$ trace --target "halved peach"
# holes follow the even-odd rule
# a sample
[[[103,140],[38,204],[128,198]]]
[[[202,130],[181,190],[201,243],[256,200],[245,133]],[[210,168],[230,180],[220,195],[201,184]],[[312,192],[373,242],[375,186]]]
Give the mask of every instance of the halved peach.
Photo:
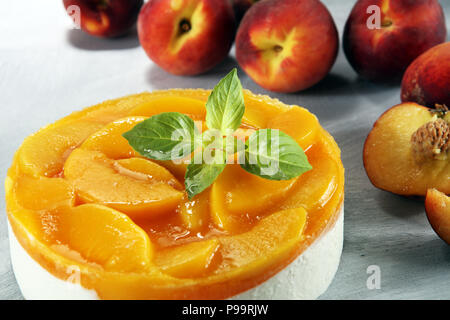
[[[84,149],[98,151],[103,153],[108,157],[112,159],[120,159],[137,156],[135,150],[131,147],[126,139],[121,135],[124,133],[132,129],[136,125],[146,119],[145,117],[129,117],[117,120],[107,125],[87,138],[80,147]]]
[[[237,164],[228,165],[212,186],[211,191],[210,202],[212,219],[217,226],[223,229],[231,232],[240,230],[248,222],[248,218],[254,218],[258,215],[263,214],[272,208],[282,200],[288,197],[288,193],[298,179],[296,178],[290,180],[278,181],[268,180],[249,173],[244,170]]]
[[[205,275],[219,247],[219,241],[215,239],[200,241],[165,249],[159,251],[155,254],[154,261],[155,265],[159,267],[163,272],[175,277],[182,278],[193,278]]]
[[[134,174],[129,175],[117,168],[117,162],[109,159],[100,152],[81,149],[75,149],[65,163],[64,170],[65,178],[72,182],[79,198],[85,202],[90,203],[97,203],[112,207],[127,214],[133,218],[151,218],[165,214],[174,213],[183,195],[184,194],[165,183],[146,179],[140,179]],[[166,173],[165,169],[154,165],[155,175],[161,175]]]
[[[98,264],[107,270],[123,272],[138,272],[148,270],[153,252],[152,245],[147,234],[128,217],[124,214],[113,209],[97,204],[85,204],[75,207],[65,207],[58,210],[58,239],[71,250],[77,251],[86,262]],[[62,246],[54,246],[54,249],[66,255],[71,255],[70,251]]]
[[[443,119],[439,118],[439,114],[432,110],[414,103],[403,103],[388,110],[377,120],[365,143],[364,150],[364,164],[368,177],[376,187],[401,195],[418,195],[425,196],[429,188],[435,188],[445,193],[450,193],[450,163],[448,159],[448,136],[449,132],[448,123],[448,113]]]
[[[425,206],[428,219],[432,227],[439,237],[443,239],[446,243],[450,245],[450,197],[443,193],[435,189],[428,189],[426,197]]]

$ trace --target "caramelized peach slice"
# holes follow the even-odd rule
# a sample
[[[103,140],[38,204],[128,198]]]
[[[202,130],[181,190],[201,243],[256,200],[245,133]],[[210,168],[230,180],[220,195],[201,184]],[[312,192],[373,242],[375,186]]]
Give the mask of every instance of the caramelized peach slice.
[[[275,181],[264,179],[249,173],[244,170],[237,164],[228,165],[212,186],[211,190],[210,203],[212,219],[217,226],[223,229],[231,232],[240,230],[244,225],[247,218],[255,218],[258,214],[263,214],[274,207],[288,196],[288,193],[297,180],[297,178],[283,181]]]
[[[140,158],[131,158],[125,159],[117,160],[116,164],[117,164],[116,168],[119,172],[129,176],[135,176],[139,180],[150,180],[154,182],[161,182],[166,183],[174,188],[178,190],[184,190],[183,186],[168,170],[152,161],[146,159]]]
[[[305,109],[300,107],[293,107],[289,110],[282,113],[271,120],[268,124],[268,128],[278,129],[289,135],[296,140],[303,149],[306,150],[314,143],[319,126],[319,122],[315,116]]]
[[[122,135],[122,134],[132,129],[136,125],[146,119],[145,117],[129,117],[117,120],[109,124],[89,137],[81,146],[82,149],[98,151],[103,153],[108,157],[112,159],[120,159],[137,156],[134,150],[129,144],[127,140]]]
[[[19,154],[19,161],[20,167],[23,172],[33,176],[40,176],[42,175],[51,177],[60,173],[63,167],[65,160],[71,151],[90,135],[94,132],[98,130],[103,126],[101,123],[85,121],[68,122],[63,125],[51,125],[42,129],[35,134],[27,138],[20,149]]]
[[[219,242],[215,239],[211,239],[187,244],[161,250],[155,254],[154,261],[155,265],[160,267],[163,272],[175,277],[182,278],[193,278],[205,275],[209,268],[217,250],[219,247]]]
[[[311,164],[313,169],[300,176],[289,197],[281,205],[282,208],[291,208],[304,207],[309,213],[315,208],[322,208],[333,195],[339,183],[339,170],[335,160],[325,155],[321,147],[314,146],[308,154],[308,159]]]
[[[129,112],[131,116],[143,116],[148,117],[165,112],[169,110],[172,112],[178,112],[183,113],[189,116],[195,120],[201,120],[205,119],[206,113],[206,109],[205,102],[203,101],[191,98],[185,97],[167,96],[169,97],[162,97],[150,100],[139,105]]]
[[[445,134],[448,134],[448,123],[446,119],[438,119],[438,115],[427,108],[414,103],[404,103],[388,110],[377,120],[365,143],[364,150],[364,165],[368,176],[372,183],[378,188],[402,195],[420,195],[425,196],[428,188],[435,188],[445,193],[450,194],[450,173],[449,150],[440,150],[440,144],[445,145]],[[433,127],[434,124],[441,124],[447,126],[447,131],[441,128]],[[415,134],[416,140],[412,139]],[[436,145],[434,150],[432,144]]]
[[[24,241],[28,241],[36,239],[42,240],[47,243],[52,243],[56,239],[55,230],[58,230],[56,223],[57,219],[51,210],[41,210],[46,204],[51,208],[55,208],[70,203],[74,200],[66,198],[69,194],[64,186],[60,185],[56,187],[52,185],[53,189],[58,189],[57,195],[52,195],[48,192],[38,195],[42,200],[30,198],[36,196],[35,192],[27,187],[35,187],[36,182],[29,178],[25,181],[20,177],[16,183],[8,175],[5,181],[6,204],[7,210],[11,225],[16,226],[20,225],[23,228],[32,236],[28,236]],[[29,190],[22,190],[22,186],[28,189]],[[33,208],[40,208],[38,211]]]
[[[125,215],[113,209],[97,204],[87,204],[72,208],[67,207],[59,211],[59,237],[62,243],[67,245],[69,249],[74,250],[89,262],[95,263],[100,265],[107,270],[123,272],[135,272],[144,271],[149,267],[151,258],[153,253],[152,245],[146,233],[129,218]],[[59,245],[58,250],[63,250]]]
[[[442,239],[448,244],[450,245],[450,197],[443,193],[435,189],[429,189],[427,192],[425,206],[428,219],[432,227],[437,234]]]
[[[65,177],[72,182],[76,190],[78,196],[85,202],[91,203],[92,202],[106,205],[128,214],[131,218],[149,218],[169,213],[173,213],[181,200],[183,193],[164,183],[152,181],[147,179],[141,180],[134,174],[128,175],[123,171],[117,170],[117,162],[109,159],[101,153],[95,151],[91,151],[80,149],[76,149],[71,155],[66,162],[64,169]],[[162,175],[162,168],[155,166],[155,171],[154,175]]]
[[[253,95],[249,90],[244,90],[245,111],[242,122],[256,128],[267,128],[269,121],[285,111],[286,110],[285,106],[281,107],[279,101],[270,98],[266,96],[258,95]]]
[[[222,262],[218,267],[216,274],[224,271],[237,268],[237,272],[241,272],[250,274],[268,266],[272,264],[276,264],[284,259],[292,253],[303,239],[303,231],[306,225],[307,213],[303,208],[298,208],[280,211],[272,214],[264,218],[255,225],[250,231],[237,235],[223,237],[219,238],[221,246],[220,251]]]
[[[52,210],[61,206],[73,206],[75,201],[75,194],[72,185],[62,178],[48,178],[44,177],[34,178],[24,175],[17,178],[15,190],[18,203],[24,208],[32,210]]]
[[[209,219],[210,213],[210,190],[206,190],[201,193],[195,196],[190,201],[185,194],[183,200],[180,205],[179,209],[179,213],[184,225],[189,229],[194,231],[198,231],[204,226],[206,226]]]

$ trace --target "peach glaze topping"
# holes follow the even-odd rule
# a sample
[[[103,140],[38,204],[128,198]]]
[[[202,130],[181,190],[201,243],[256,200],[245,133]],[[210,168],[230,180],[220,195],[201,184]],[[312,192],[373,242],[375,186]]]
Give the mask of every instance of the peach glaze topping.
[[[162,112],[175,111],[183,113],[195,120],[205,120],[205,103],[210,91],[201,89],[160,91],[135,95],[102,103],[75,113],[44,128],[27,138],[16,153],[5,183],[8,218],[15,235],[24,248],[41,266],[60,279],[67,280],[74,269],[79,270],[81,286],[95,290],[101,299],[220,299],[227,298],[256,286],[284,268],[333,225],[343,204],[344,190],[344,172],[339,149],[333,138],[321,127],[316,117],[303,108],[285,105],[277,100],[243,91],[246,108],[241,131],[263,128],[279,129],[293,137],[305,151],[313,169],[298,177],[287,181],[271,181],[247,173],[238,165],[228,165],[211,187],[189,200],[184,190],[184,173],[187,165],[166,161],[153,161],[138,155],[121,135],[148,117]]]

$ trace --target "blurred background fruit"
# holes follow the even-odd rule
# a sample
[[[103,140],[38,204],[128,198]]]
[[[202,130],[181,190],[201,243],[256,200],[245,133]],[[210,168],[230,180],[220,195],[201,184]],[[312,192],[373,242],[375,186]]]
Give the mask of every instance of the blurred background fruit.
[[[325,77],[335,62],[338,50],[338,33],[332,17],[326,8],[319,0],[264,0],[251,6],[245,15],[239,27],[236,39],[236,57],[241,68],[258,84],[268,90],[279,92],[293,92],[303,90],[312,86]]]
[[[80,28],[89,34],[100,37],[115,37],[123,35],[134,26],[140,9],[143,3],[143,0],[63,0],[63,3],[68,13],[71,6],[76,6],[79,8],[80,16]]]
[[[402,101],[411,101],[434,108],[436,104],[440,104],[450,106],[450,42],[445,43],[434,47],[424,53],[413,62],[408,68],[403,77],[401,97]]]
[[[235,15],[236,20],[238,24],[242,19],[247,10],[254,4],[259,0],[230,0],[232,3],[233,8]]]
[[[344,50],[348,60],[353,67],[362,77],[378,81],[391,81],[400,80],[404,72],[410,63],[421,54],[430,48],[445,41],[446,37],[446,29],[445,18],[441,6],[437,0],[359,0],[355,5],[346,23],[344,34]],[[371,23],[369,12],[374,4],[380,9],[381,18],[379,28],[368,28]],[[374,12],[379,9],[373,8]]]
[[[229,0],[150,0],[143,7],[138,19],[138,31],[140,43],[151,60],[168,72],[177,75],[193,75],[202,73],[207,71],[223,60],[227,56],[232,44],[235,33],[235,20],[232,7]]]

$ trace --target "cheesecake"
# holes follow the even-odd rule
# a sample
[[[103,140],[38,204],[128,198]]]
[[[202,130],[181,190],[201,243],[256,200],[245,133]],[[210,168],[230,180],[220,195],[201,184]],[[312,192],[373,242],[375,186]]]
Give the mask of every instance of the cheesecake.
[[[205,104],[211,90],[195,89],[175,89],[144,93],[107,101],[72,114],[40,130],[27,138],[16,152],[5,182],[6,198],[12,265],[19,286],[26,299],[315,299],[328,288],[338,268],[343,242],[344,171],[338,146],[333,138],[320,124],[317,118],[305,108],[284,104],[280,101],[244,90],[245,112],[237,132],[243,136],[260,129],[279,129],[292,137],[305,152],[312,169],[290,180],[268,180],[251,174],[236,164],[228,164],[212,185],[192,198],[187,196],[184,185],[186,162],[171,160],[152,160],[141,155],[132,148],[123,134],[150,117],[166,112],[180,112],[205,127]]]

